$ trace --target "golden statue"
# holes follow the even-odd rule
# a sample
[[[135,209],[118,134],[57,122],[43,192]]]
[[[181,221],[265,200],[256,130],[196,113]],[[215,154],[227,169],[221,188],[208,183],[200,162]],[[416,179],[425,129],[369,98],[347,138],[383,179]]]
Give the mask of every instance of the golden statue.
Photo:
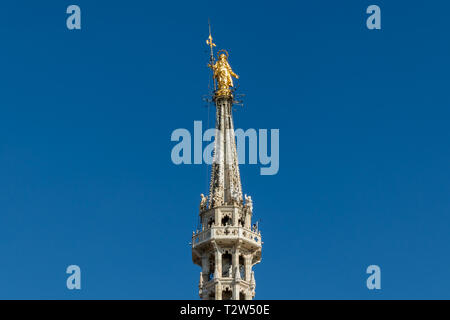
[[[239,78],[239,76],[233,72],[228,62],[228,52],[225,50],[221,50],[217,53],[218,57],[218,61],[214,64],[214,48],[216,45],[213,41],[211,33],[211,26],[209,22],[209,36],[206,42],[209,47],[210,45],[210,62],[207,66],[213,70],[214,88],[216,89],[215,96],[232,96],[231,92],[230,87],[233,87],[233,82],[232,77]],[[217,84],[217,90],[216,87],[216,82]]]
[[[230,87],[233,87],[233,82],[232,77],[239,78],[239,76],[234,73],[228,62],[228,53],[224,50],[220,50],[218,53],[218,61],[214,64],[207,64],[213,71],[213,78],[217,81],[217,85],[216,96],[231,96],[231,92]],[[219,53],[224,52],[226,53]]]

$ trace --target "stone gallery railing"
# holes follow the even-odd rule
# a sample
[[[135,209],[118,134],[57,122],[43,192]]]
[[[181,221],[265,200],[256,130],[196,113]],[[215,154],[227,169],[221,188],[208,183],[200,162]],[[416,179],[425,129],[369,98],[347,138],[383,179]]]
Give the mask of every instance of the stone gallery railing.
[[[214,226],[209,229],[197,233],[193,235],[192,240],[192,245],[196,246],[200,244],[205,241],[212,239],[229,239],[240,238],[244,240],[250,241],[259,246],[261,246],[261,234],[242,227],[228,226]]]

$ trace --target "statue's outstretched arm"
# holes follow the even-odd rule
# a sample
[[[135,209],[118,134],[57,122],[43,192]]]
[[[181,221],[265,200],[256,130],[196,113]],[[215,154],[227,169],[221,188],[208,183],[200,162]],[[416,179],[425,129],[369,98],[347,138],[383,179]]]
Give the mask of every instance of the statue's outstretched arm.
[[[237,79],[240,77],[235,73],[233,71],[231,67],[227,61],[227,68],[230,74]]]

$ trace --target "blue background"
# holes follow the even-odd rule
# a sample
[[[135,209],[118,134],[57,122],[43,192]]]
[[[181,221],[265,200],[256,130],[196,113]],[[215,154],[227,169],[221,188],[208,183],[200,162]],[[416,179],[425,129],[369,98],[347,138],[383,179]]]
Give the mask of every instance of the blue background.
[[[449,298],[450,241],[449,94],[450,54],[448,16],[450,5],[447,1],[176,1],[2,1],[0,3],[0,299],[198,299],[199,267],[191,263],[190,237],[197,224],[199,195],[208,191],[207,165],[174,165],[170,159],[172,130],[179,128],[193,129],[193,120],[208,121],[208,110],[200,98],[208,91],[208,48],[205,43],[208,33],[208,16],[213,23],[213,37],[219,48],[229,49],[231,66],[240,76],[240,91],[246,95],[244,108],[238,108],[234,115],[236,128],[280,128],[280,170],[276,176],[260,176],[260,165],[241,165],[244,192],[253,196],[255,219],[259,219],[264,242],[262,263],[256,266],[256,299],[386,299]],[[66,27],[66,7],[72,3],[82,7],[82,31],[69,31]],[[66,267],[72,263],[82,267],[82,291],[66,289]],[[382,12],[382,31],[366,29],[366,7],[378,3]],[[381,291],[368,291],[366,268],[373,263],[382,267]]]

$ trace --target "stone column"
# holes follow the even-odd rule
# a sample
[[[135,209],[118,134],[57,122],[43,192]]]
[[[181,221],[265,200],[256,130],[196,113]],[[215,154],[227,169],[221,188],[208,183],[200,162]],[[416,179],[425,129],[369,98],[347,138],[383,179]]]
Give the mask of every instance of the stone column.
[[[232,225],[234,226],[238,226],[239,224],[238,225],[239,215],[239,208],[233,208]]]
[[[232,271],[235,272],[236,272],[236,269],[239,270],[239,246],[237,246],[234,251],[234,253],[232,257]],[[229,276],[234,277],[237,276],[234,274]]]
[[[217,249],[215,252],[215,265],[214,278],[221,278],[222,276],[222,255]]]
[[[216,208],[215,210],[214,208],[214,218],[215,222],[213,226],[220,226],[221,223],[220,210]]]
[[[220,282],[218,280],[215,285],[215,300],[222,300],[222,287]]]
[[[251,262],[252,257],[251,255],[247,255],[245,258],[245,279],[244,279],[245,281],[250,282],[251,280],[251,271],[252,267]]]
[[[234,273],[233,278],[234,278],[234,282],[232,296],[233,294],[233,300],[239,300],[240,285],[239,282],[240,277],[239,276],[239,246],[236,246],[233,256],[233,267],[232,269]]]
[[[240,292],[240,286],[239,282],[235,282],[237,283],[234,283],[232,295],[232,299],[235,300],[239,300]]]
[[[204,253],[202,257],[202,270],[203,282],[205,283],[210,279],[208,279],[210,271],[209,257],[209,253]]]

